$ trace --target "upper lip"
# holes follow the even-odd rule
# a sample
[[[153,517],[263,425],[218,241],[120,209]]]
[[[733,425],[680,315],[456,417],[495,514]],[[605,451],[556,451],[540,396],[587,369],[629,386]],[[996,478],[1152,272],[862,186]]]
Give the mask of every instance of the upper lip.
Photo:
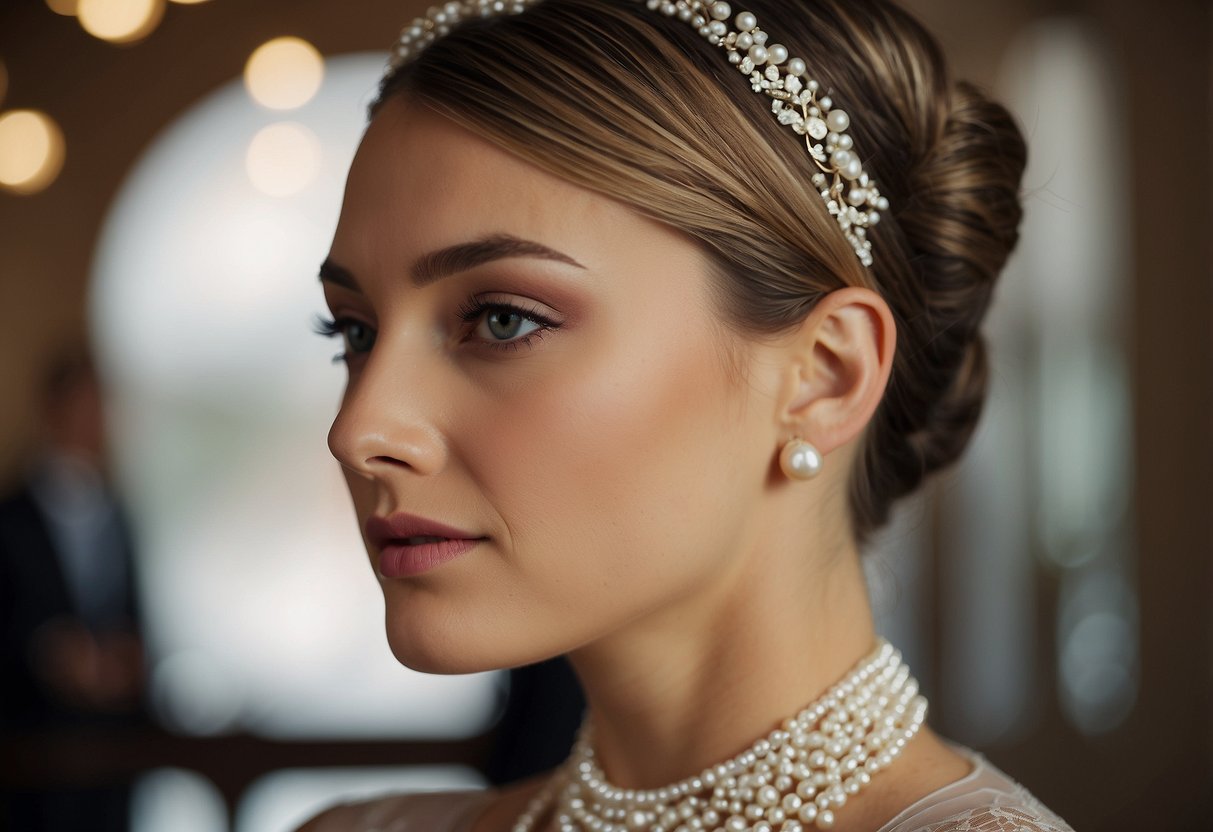
[[[401,512],[385,517],[372,516],[367,520],[365,526],[366,536],[378,549],[393,541],[418,536],[427,536],[457,539],[478,539],[477,535],[422,517]]]

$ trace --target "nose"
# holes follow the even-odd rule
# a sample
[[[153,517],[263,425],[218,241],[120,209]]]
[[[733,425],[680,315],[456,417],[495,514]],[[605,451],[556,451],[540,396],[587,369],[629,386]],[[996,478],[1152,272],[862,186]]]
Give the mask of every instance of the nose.
[[[446,451],[444,437],[426,413],[432,411],[434,380],[424,378],[423,374],[394,372],[388,361],[376,362],[374,355],[356,378],[351,379],[340,408],[328,433],[328,446],[333,456],[347,469],[370,479],[403,467],[420,474],[431,475],[445,467]]]

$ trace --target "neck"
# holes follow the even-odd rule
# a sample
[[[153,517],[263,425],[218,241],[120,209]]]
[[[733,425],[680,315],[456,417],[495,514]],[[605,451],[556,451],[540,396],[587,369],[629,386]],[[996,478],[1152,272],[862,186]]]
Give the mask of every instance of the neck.
[[[667,608],[603,640],[576,651],[570,657],[584,687],[595,732],[595,752],[610,782],[624,788],[658,788],[736,755],[825,692],[873,649],[876,640],[866,588],[856,551],[843,548],[814,560],[812,569],[768,562],[761,552],[797,552],[792,541],[778,547],[769,540],[754,548],[743,572],[721,576],[712,589],[683,604]]]

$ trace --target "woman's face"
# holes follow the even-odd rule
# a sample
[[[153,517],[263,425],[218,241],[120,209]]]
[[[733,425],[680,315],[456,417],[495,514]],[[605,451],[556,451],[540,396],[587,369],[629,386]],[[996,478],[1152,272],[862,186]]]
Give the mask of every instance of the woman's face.
[[[548,174],[419,105],[399,97],[385,106],[368,129],[349,175],[340,221],[322,276],[327,303],[344,337],[350,379],[328,441],[346,476],[371,563],[385,595],[388,642],[404,665],[431,672],[465,672],[518,665],[566,652],[689,603],[724,580],[744,547],[777,444],[769,397],[753,376],[747,384],[730,374],[724,350],[729,335],[709,298],[704,259],[685,238],[603,196]],[[458,556],[430,566],[422,547],[390,546],[386,561],[367,520],[404,511],[461,530],[477,540]]]

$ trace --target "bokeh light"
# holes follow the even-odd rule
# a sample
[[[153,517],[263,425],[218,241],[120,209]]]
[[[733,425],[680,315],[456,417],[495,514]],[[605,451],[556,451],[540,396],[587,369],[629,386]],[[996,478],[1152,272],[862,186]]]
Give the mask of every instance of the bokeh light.
[[[0,187],[21,194],[31,194],[41,191],[52,183],[62,169],[65,153],[65,144],[62,132],[54,120],[44,113],[33,110],[14,110],[0,115]]]
[[[132,43],[142,39],[152,32],[163,18],[166,0],[80,0],[76,11],[80,24],[89,34],[112,43]]]
[[[246,88],[256,102],[271,109],[282,110],[293,109],[304,105],[315,95],[323,80],[325,63],[319,52],[309,42],[290,36],[272,39],[255,50],[247,61],[244,74]]]
[[[46,4],[51,11],[64,16],[76,16],[78,9],[81,0],[46,0]]]
[[[262,128],[250,142],[246,156],[246,170],[251,181],[258,190],[269,196],[282,197],[299,193],[313,181],[320,167],[321,153],[320,142],[308,128],[294,122],[282,122]]]

